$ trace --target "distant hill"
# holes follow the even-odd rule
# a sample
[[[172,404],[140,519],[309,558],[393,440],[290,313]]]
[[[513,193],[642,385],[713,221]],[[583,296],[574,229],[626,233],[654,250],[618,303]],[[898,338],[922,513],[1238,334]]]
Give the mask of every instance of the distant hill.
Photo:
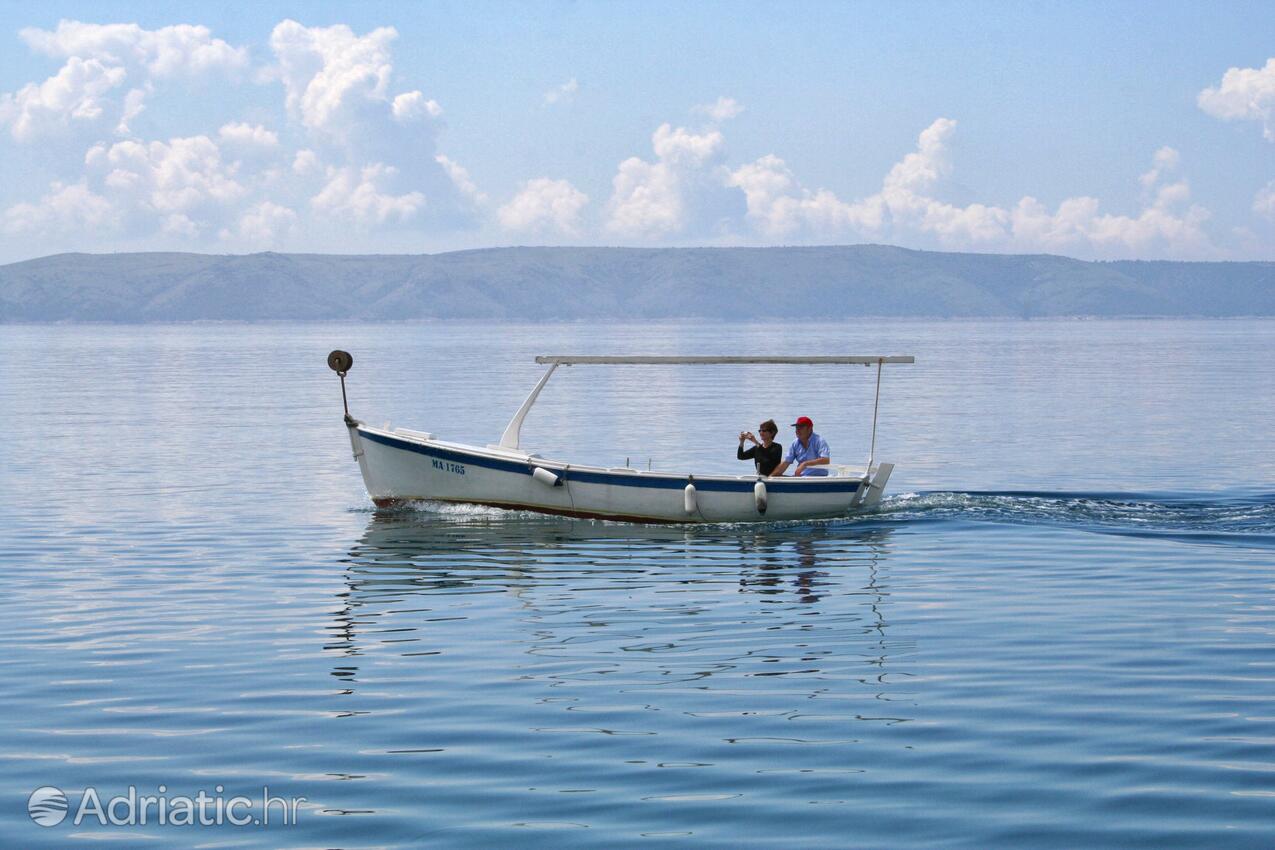
[[[210,320],[394,320],[411,319],[562,320],[828,318],[854,317],[1275,316],[1275,262],[1088,262],[1048,255],[998,255],[927,252],[877,245],[817,247],[632,249],[624,248],[502,248],[423,255],[365,255],[265,254],[226,256],[175,253],[67,254],[0,266],[0,322],[88,321],[135,322]]]

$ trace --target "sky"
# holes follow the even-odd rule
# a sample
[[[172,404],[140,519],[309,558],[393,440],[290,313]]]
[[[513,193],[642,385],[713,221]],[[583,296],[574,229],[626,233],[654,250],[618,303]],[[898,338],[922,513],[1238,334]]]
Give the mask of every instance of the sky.
[[[0,0],[0,263],[71,251],[425,253],[509,245],[740,246],[882,243],[929,250],[1060,254],[1087,259],[1275,260],[1275,8],[1269,3],[852,3],[476,2],[34,3]]]

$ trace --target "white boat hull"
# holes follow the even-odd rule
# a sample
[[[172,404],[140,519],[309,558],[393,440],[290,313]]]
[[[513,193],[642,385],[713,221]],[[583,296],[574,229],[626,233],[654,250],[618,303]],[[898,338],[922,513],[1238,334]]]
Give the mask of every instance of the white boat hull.
[[[571,465],[500,447],[481,448],[438,440],[422,432],[389,431],[356,423],[349,427],[351,443],[369,494],[378,507],[416,500],[476,504],[573,516],[640,522],[681,523],[753,522],[838,517],[878,503],[893,466],[881,463],[870,477],[861,474],[795,478],[760,478],[756,476],[700,476]]]

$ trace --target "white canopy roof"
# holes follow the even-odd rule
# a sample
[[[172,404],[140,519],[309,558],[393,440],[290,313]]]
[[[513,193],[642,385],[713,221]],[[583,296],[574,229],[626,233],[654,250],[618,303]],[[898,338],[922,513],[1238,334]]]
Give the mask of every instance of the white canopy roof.
[[[535,358],[536,362],[549,367],[505,429],[499,444],[503,448],[517,450],[520,444],[520,430],[524,419],[551,375],[559,366],[580,365],[693,365],[729,364],[825,364],[836,365],[853,364],[878,366],[878,399],[881,367],[884,363],[914,364],[914,357],[909,355],[780,356],[670,356],[648,355],[542,355]],[[874,402],[873,437],[873,452],[875,447],[876,407]]]
[[[857,364],[866,365],[886,363],[913,364],[914,356],[898,355],[791,356],[682,356],[612,355],[542,355],[535,358],[537,364],[558,365],[605,365],[699,365],[722,364]]]

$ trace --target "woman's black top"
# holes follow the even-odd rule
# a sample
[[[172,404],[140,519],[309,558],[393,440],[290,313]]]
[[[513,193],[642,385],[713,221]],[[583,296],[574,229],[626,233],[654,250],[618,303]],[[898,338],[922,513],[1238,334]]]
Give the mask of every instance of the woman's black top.
[[[772,442],[768,448],[758,444],[746,450],[740,445],[737,449],[737,460],[754,459],[758,475],[769,475],[780,463],[782,456],[782,446],[777,442]]]

